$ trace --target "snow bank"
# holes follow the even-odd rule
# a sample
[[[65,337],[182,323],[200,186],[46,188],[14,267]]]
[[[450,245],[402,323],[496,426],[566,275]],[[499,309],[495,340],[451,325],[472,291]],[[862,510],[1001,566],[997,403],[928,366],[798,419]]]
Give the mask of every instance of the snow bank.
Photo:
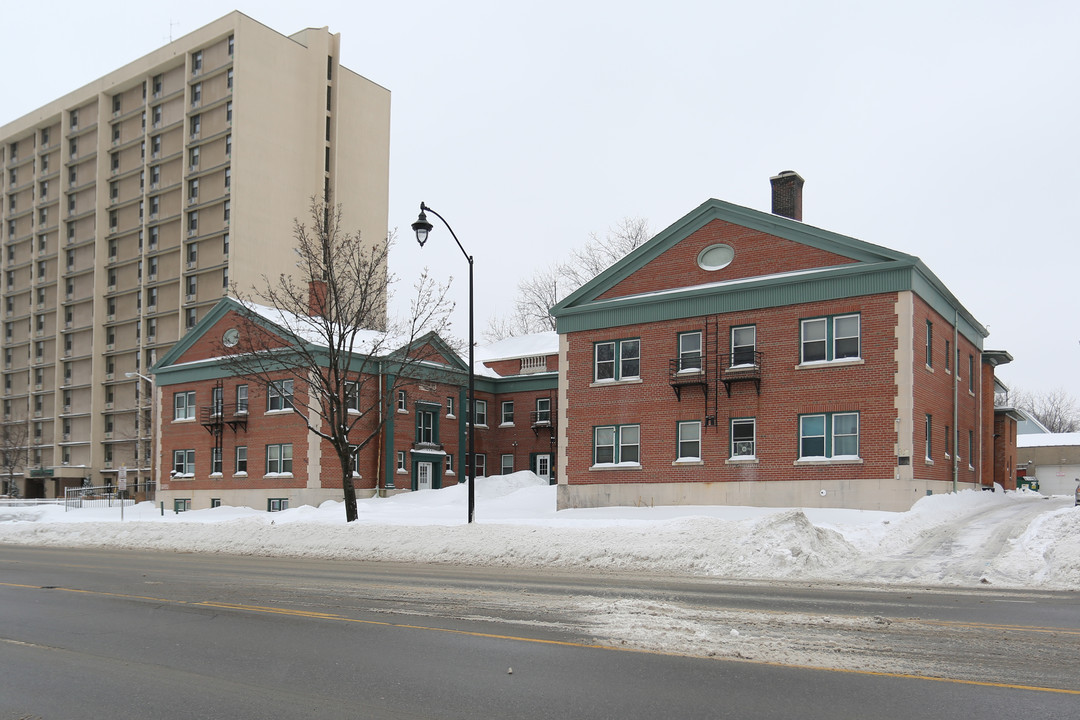
[[[52,506],[0,508],[0,543],[121,548],[408,562],[437,562],[510,567],[551,567],[718,577],[737,579],[902,583],[1080,589],[1080,510],[1032,492],[990,493],[971,491],[923,498],[907,513],[827,509],[788,509],[710,506],[593,508],[555,512],[555,488],[528,472],[478,480],[475,491],[477,523],[465,525],[467,489],[464,485],[359,501],[359,521],[346,524],[342,504],[331,502],[273,513],[228,507],[162,515],[150,502],[126,508],[122,523],[118,508],[72,510]]]

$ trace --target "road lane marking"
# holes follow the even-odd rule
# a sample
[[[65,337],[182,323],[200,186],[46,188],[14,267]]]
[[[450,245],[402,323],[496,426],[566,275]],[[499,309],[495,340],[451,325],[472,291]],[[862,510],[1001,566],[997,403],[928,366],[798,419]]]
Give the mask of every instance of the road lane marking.
[[[330,613],[211,601],[188,601],[52,586],[47,587],[0,582],[0,587],[39,590],[45,589],[89,595],[135,600],[144,600],[170,605],[213,608],[305,618],[402,629],[425,630],[481,638],[607,651],[626,652],[675,657],[689,657],[706,660],[717,660],[775,667],[841,673],[877,677],[916,680],[1080,696],[1080,690],[929,676],[915,674],[836,668],[729,657],[708,658],[680,653],[570,641],[542,639],[429,626],[352,618]],[[1009,629],[1076,634],[1080,632],[1053,628],[933,621],[932,624],[954,627],[969,627],[981,629]],[[33,644],[1,637],[6,642],[23,645]]]

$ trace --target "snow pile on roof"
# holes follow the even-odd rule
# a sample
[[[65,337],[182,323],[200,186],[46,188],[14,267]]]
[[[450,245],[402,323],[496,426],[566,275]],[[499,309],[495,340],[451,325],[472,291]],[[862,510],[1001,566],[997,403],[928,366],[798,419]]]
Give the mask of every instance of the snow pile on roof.
[[[1080,508],[1072,508],[1072,497],[1049,499],[1031,491],[990,493],[971,490],[925,498],[905,513],[828,509],[788,509],[720,506],[628,507],[555,510],[555,488],[528,472],[477,480],[475,525],[465,524],[467,488],[463,485],[359,501],[359,521],[346,524],[341,503],[331,502],[273,513],[228,507],[162,515],[151,502],[127,507],[122,525],[118,508],[70,510],[55,506],[0,507],[0,543],[60,546],[81,546],[406,562],[439,562],[493,566],[585,568],[742,579],[873,583],[1080,589]]]
[[[486,346],[477,347],[475,353],[476,359],[483,362],[547,355],[557,355],[559,350],[559,336],[555,331],[506,338]]]
[[[283,309],[261,305],[251,301],[236,301],[254,314],[293,335],[302,341],[320,347],[326,347],[329,330],[325,327],[323,318],[298,315]],[[355,331],[353,352],[369,354],[385,354],[395,351],[406,344],[407,338],[395,336],[381,331],[359,329]],[[341,330],[342,335],[352,330]]]
[[[1067,446],[1080,446],[1080,433],[1036,433],[1032,434],[1017,434],[1017,446],[1021,448],[1048,447]]]

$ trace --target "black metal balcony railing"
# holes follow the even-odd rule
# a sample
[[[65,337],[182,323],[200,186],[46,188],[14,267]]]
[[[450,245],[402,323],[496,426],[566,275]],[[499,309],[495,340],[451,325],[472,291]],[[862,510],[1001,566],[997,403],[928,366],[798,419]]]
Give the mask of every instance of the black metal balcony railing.
[[[702,355],[687,355],[669,361],[669,370],[670,378],[673,383],[690,384],[700,382],[706,366],[706,358]]]
[[[539,410],[530,412],[531,427],[547,427],[552,425],[552,414],[551,410]]]
[[[219,432],[222,425],[228,425],[234,432],[239,428],[246,429],[248,413],[248,403],[235,404],[215,403],[200,408],[200,423],[212,433]]]
[[[742,351],[730,354],[721,354],[720,359],[720,377],[730,398],[731,384],[740,381],[753,381],[757,392],[760,396],[761,368],[763,353],[752,351]]]
[[[226,418],[230,418],[247,415],[248,407],[246,403],[242,404],[229,404],[220,403],[200,408],[200,421],[205,424],[216,421],[223,422]]]
[[[761,368],[763,353],[747,350],[717,355],[718,367],[710,365],[705,355],[686,355],[669,361],[669,382],[681,400],[681,388],[694,385],[709,386],[711,382],[718,380],[724,384],[726,392],[730,396],[732,382],[753,381],[756,389],[760,395]]]

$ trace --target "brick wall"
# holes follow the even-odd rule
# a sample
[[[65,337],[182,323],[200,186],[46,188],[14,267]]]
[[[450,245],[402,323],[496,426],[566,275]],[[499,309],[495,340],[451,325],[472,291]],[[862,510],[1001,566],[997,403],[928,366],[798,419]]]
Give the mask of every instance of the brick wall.
[[[816,267],[836,266],[856,262],[849,258],[721,220],[713,220],[601,295],[600,299],[606,299],[679,287],[685,287],[740,278],[755,277]],[[735,259],[729,266],[715,271],[705,271],[697,266],[697,256],[705,247],[723,242],[735,250]]]
[[[1017,421],[1005,413],[994,413],[994,440],[993,481],[1007,490],[1016,490],[1017,448]]]
[[[567,373],[568,483],[697,482],[831,478],[892,477],[896,463],[895,388],[896,364],[895,293],[714,316],[574,333],[568,336]],[[708,328],[705,355],[730,352],[730,327],[754,323],[757,329],[757,350],[762,353],[761,394],[750,381],[733,384],[730,399],[720,383],[711,381],[707,394],[697,387],[684,388],[680,402],[669,384],[669,361],[677,355],[678,333]],[[859,411],[861,464],[799,465],[799,414]],[[803,318],[859,312],[861,321],[861,362],[799,367],[799,321]],[[641,424],[641,469],[592,469],[593,428],[598,425]],[[641,383],[596,385],[593,381],[593,342],[636,337],[641,339]],[[702,465],[675,465],[678,421],[703,419],[715,414],[716,425],[702,427]],[[757,463],[729,463],[730,418],[755,417],[757,424]]]
[[[945,319],[920,298],[916,296],[914,305],[913,332],[913,384],[914,388],[912,461],[916,477],[952,482],[953,464],[959,449],[957,480],[961,483],[976,483],[983,463],[981,444],[984,437],[979,417],[983,380],[980,376],[982,367],[979,350],[962,335],[954,334],[952,318]],[[932,357],[929,366],[926,360],[926,322],[932,322]],[[931,435],[930,460],[927,459],[925,420],[927,414],[931,415]],[[969,390],[969,360],[975,358],[974,393]],[[954,381],[958,383],[955,394],[958,405],[957,422],[953,414]],[[973,433],[975,446],[973,455],[968,451],[969,431]],[[951,436],[946,455],[946,426]],[[946,343],[951,357],[946,361]],[[990,412],[992,423],[992,394]]]

